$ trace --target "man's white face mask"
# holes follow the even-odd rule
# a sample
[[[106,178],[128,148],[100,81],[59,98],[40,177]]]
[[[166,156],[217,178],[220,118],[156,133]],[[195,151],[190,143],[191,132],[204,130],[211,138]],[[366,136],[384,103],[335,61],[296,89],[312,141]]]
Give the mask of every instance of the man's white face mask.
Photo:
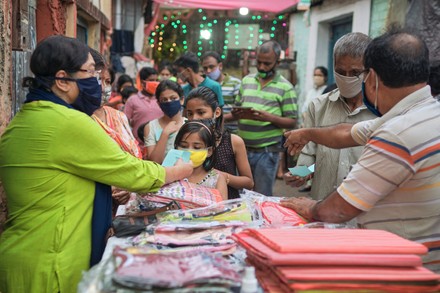
[[[347,98],[352,98],[359,94],[362,90],[363,72],[361,75],[357,76],[350,77],[344,76],[334,71],[335,80],[339,90],[342,97]]]

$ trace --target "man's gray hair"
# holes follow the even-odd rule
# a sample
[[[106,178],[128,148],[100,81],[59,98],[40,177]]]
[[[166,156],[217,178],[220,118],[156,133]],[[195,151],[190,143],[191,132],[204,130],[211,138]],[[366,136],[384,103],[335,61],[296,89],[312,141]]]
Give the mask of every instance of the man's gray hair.
[[[354,33],[349,33],[344,35],[338,39],[334,46],[333,53],[335,61],[337,57],[348,56],[354,58],[363,58],[367,47],[372,40],[370,37],[362,33],[356,32],[352,32]]]
[[[272,51],[275,53],[277,61],[279,60],[281,53],[282,50],[280,44],[277,42],[273,40],[269,40],[264,42],[257,48],[257,54],[258,52],[265,53],[269,53]]]

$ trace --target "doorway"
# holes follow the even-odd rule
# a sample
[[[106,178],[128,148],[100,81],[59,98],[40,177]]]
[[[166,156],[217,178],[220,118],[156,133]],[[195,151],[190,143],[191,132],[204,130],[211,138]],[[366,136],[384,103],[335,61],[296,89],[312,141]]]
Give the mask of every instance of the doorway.
[[[353,15],[330,23],[330,27],[329,50],[328,57],[329,55],[328,62],[328,80],[327,84],[334,84],[333,65],[333,48],[337,40],[344,35],[348,33],[352,32]]]

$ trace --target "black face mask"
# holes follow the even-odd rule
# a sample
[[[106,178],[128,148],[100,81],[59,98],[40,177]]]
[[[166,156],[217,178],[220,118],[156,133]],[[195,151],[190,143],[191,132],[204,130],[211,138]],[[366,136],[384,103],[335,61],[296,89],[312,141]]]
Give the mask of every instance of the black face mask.
[[[102,88],[98,81],[94,76],[89,78],[81,79],[76,79],[77,84],[79,89],[79,93],[78,97],[72,105],[76,109],[90,116],[101,106]]]
[[[275,74],[275,69],[276,65],[274,65],[271,69],[267,71],[259,70],[258,71],[258,76],[263,79],[268,79],[274,76]]]

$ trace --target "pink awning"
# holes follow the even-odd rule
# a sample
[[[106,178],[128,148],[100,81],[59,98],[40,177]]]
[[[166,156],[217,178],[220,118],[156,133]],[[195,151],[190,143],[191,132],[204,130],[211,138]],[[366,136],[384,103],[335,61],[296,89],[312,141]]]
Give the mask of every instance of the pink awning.
[[[278,13],[283,11],[297,4],[301,0],[209,0],[211,1],[203,0],[154,0],[154,2],[165,5],[169,7],[178,8],[198,8],[216,10],[229,10],[238,9],[242,7],[246,7],[250,10]]]

